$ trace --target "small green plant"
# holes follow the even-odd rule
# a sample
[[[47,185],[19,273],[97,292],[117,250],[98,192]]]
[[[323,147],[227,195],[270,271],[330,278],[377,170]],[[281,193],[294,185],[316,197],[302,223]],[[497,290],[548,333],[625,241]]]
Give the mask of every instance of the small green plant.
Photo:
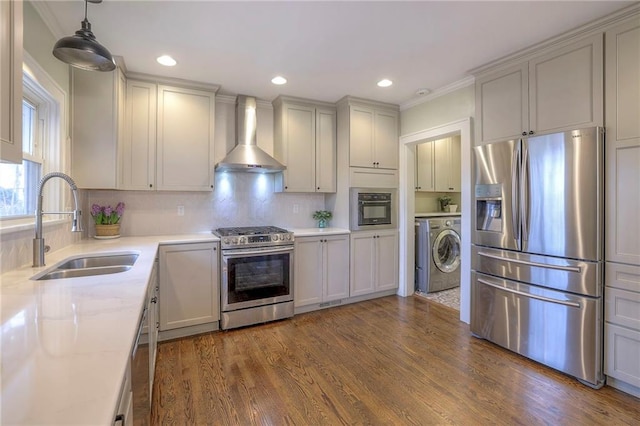
[[[320,211],[315,211],[312,216],[314,220],[322,220],[326,221],[331,219],[332,217],[332,212],[324,210],[318,210]]]
[[[442,211],[445,211],[448,205],[451,203],[452,199],[451,197],[447,195],[443,195],[443,196],[438,197],[438,202],[439,200],[440,206]]]
[[[451,203],[452,199],[451,197],[447,195],[443,195],[443,196],[438,197],[438,200],[443,207],[447,206]]]

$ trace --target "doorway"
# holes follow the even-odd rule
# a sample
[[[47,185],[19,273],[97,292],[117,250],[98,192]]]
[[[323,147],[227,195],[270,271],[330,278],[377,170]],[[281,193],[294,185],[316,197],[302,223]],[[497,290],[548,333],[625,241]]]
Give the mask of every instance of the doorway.
[[[414,294],[414,286],[415,232],[414,225],[415,203],[415,187],[414,182],[416,158],[416,148],[418,144],[448,137],[459,135],[461,139],[461,232],[462,247],[461,252],[460,314],[460,320],[466,323],[470,323],[470,272],[471,210],[471,117],[406,135],[400,136],[400,173],[399,196],[400,208],[399,217],[400,239],[400,283],[398,294],[405,297]]]

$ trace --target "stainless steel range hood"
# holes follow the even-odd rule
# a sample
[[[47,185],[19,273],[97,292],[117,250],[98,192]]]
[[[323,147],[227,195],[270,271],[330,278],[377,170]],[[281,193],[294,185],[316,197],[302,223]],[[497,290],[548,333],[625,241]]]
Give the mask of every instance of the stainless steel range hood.
[[[238,95],[236,105],[236,145],[221,162],[217,163],[215,167],[215,171],[231,171],[261,173],[273,173],[282,171],[287,168],[257,146],[256,140],[257,118],[255,98],[242,95]]]

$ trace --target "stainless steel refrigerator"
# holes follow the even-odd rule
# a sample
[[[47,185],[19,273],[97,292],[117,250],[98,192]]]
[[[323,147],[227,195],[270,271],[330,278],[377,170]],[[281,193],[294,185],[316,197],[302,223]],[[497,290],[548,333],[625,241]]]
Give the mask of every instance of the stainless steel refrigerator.
[[[473,224],[471,330],[473,334],[575,377],[587,385],[598,388],[605,382],[602,368],[603,344],[603,128],[589,128],[560,133],[536,136],[479,146],[474,149],[475,165],[475,183]]]

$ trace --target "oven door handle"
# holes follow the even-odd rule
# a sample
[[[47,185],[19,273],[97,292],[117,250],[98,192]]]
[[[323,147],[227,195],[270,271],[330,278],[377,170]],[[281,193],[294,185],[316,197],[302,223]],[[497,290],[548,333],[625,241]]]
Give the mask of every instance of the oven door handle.
[[[391,201],[384,200],[382,201],[359,201],[360,204],[380,204],[382,205],[391,204]]]
[[[261,250],[250,250],[238,251],[234,250],[230,252],[224,253],[223,252],[223,256],[228,258],[231,257],[250,256],[254,255],[275,254],[280,253],[293,252],[293,247],[287,247],[285,248],[265,248]]]

